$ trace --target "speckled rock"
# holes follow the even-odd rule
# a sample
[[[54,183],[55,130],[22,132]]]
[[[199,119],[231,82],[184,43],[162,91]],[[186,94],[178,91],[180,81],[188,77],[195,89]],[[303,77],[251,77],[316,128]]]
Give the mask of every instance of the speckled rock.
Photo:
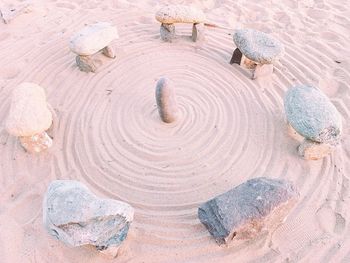
[[[5,125],[8,132],[10,134],[17,137],[24,136],[31,136],[46,131],[52,124],[52,114],[48,107],[44,89],[35,83],[24,82],[18,86],[13,90],[10,109]]]
[[[307,139],[317,142],[322,143],[337,144],[341,136],[342,124],[341,116],[335,107],[324,93],[315,87],[306,85],[299,85],[289,89],[285,95],[284,104],[287,120],[290,125],[301,135]]]
[[[101,50],[107,46],[115,39],[119,38],[117,28],[109,23],[107,22],[100,22],[85,26],[84,28],[72,36],[70,40],[70,49],[75,53],[82,56],[86,56],[94,54]]]
[[[119,247],[126,237],[133,218],[134,211],[132,207],[126,203],[110,199],[100,199],[96,196],[84,185],[77,181],[65,180],[56,180],[51,183],[45,196],[43,204],[43,218],[44,224],[50,234],[66,244],[72,246],[80,246],[89,244],[95,246],[97,250],[115,257]]]
[[[282,55],[284,51],[283,45],[280,41],[269,35],[263,32],[252,29],[242,29],[236,31],[233,36],[233,40],[237,47],[242,53],[245,56],[249,59],[255,62],[262,64],[271,64],[278,60]]]
[[[290,210],[295,204],[299,197],[299,193],[290,181],[272,179],[261,177],[259,178],[251,179],[227,192],[216,197],[201,205],[198,210],[198,216],[200,220],[206,227],[218,244],[239,243],[256,237],[262,234],[273,230],[284,221]]]
[[[155,17],[158,22],[166,24],[181,23],[201,23],[205,21],[205,16],[203,12],[202,11],[190,6],[180,5],[168,5],[163,7],[157,11]]]
[[[159,114],[163,122],[170,123],[176,120],[178,116],[178,108],[174,89],[170,82],[167,78],[163,77],[158,80],[156,87],[156,100]]]

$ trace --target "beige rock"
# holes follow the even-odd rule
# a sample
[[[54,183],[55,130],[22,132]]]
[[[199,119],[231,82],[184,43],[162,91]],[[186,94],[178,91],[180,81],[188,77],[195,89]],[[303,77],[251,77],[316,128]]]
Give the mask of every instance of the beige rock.
[[[299,155],[303,157],[304,159],[309,160],[316,160],[321,159],[327,156],[333,152],[335,148],[336,147],[332,145],[327,143],[320,143],[305,139],[302,144],[299,145],[298,150]]]
[[[202,11],[190,6],[180,5],[168,5],[161,8],[161,9],[157,11],[155,17],[158,22],[166,24],[181,23],[203,23],[205,20],[205,16],[203,12]]]
[[[34,153],[38,153],[42,151],[47,149],[52,146],[52,140],[45,131],[41,133],[39,133],[32,136],[23,137],[19,137],[19,139],[23,147],[29,152]]]

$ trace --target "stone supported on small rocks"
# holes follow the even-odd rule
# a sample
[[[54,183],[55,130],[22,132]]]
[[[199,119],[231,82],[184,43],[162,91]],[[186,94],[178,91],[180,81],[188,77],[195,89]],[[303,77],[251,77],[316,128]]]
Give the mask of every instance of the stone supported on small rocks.
[[[169,123],[173,122],[177,119],[178,115],[178,107],[176,99],[176,97],[174,89],[167,78],[163,77],[158,80],[156,87],[156,100],[159,114],[163,122]]]
[[[201,205],[198,210],[198,215],[199,219],[206,227],[219,245],[233,243],[237,244],[256,237],[264,233],[273,231],[283,222],[291,209],[296,203],[299,197],[299,193],[290,181],[271,179],[264,177],[252,179],[236,187],[231,190],[212,199]]]
[[[327,156],[332,153],[335,149],[335,146],[330,144],[316,142],[306,139],[298,146],[298,154],[306,160],[316,160],[321,159]]]
[[[106,47],[102,49],[102,53],[106,56],[110,58],[114,58],[116,57],[115,52],[113,48],[109,46],[106,46]]]
[[[84,72],[96,72],[97,68],[93,61],[93,59],[89,56],[82,56],[78,55],[77,57],[76,55],[76,63],[80,70]]]
[[[41,132],[43,133],[39,133],[32,136],[23,137],[19,137],[21,144],[25,150],[31,153],[38,153],[44,150],[46,150],[52,146],[52,140],[46,132]]]
[[[175,37],[175,26],[172,24],[164,24],[162,23],[160,27],[160,35],[162,40],[166,42],[172,42],[172,41]]]
[[[200,23],[195,23],[193,24],[192,33],[192,40],[195,42],[199,41],[203,41],[205,38],[205,33],[204,35],[205,28],[204,24]]]
[[[100,199],[95,195],[84,185],[79,182],[70,180],[56,180],[51,183],[44,198],[43,207],[43,221],[45,226],[50,234],[66,244],[72,246],[93,245],[101,252],[112,256],[116,256],[121,243],[125,240],[131,223],[133,219],[134,209],[128,204],[120,201],[109,199]]]

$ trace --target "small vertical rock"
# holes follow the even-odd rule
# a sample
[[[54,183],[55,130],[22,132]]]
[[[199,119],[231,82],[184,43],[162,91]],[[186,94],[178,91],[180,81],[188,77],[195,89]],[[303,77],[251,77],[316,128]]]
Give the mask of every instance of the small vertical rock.
[[[175,92],[173,88],[170,84],[168,79],[164,77],[163,77],[158,80],[156,87],[156,92],[155,92],[158,111],[163,122],[170,123],[176,120],[178,116],[178,108],[176,100]]]
[[[172,42],[172,41],[175,37],[175,26],[172,24],[164,24],[162,23],[160,27],[160,35],[162,40],[166,42]]]

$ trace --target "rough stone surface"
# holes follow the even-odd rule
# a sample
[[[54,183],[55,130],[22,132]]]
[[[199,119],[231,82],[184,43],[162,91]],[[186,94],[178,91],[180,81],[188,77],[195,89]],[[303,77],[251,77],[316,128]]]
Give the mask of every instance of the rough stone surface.
[[[44,199],[43,206],[43,218],[44,224],[50,234],[66,244],[72,246],[80,246],[89,244],[95,246],[97,250],[110,254],[111,252],[115,256],[120,245],[126,237],[133,218],[134,211],[132,207],[126,203],[110,199],[100,199],[96,196],[84,185],[77,181],[65,180],[56,180],[51,183]]]
[[[322,143],[337,144],[339,141],[341,136],[342,126],[341,116],[335,107],[324,93],[315,87],[306,85],[299,85],[289,89],[284,100],[284,104],[287,120],[292,127],[301,135],[306,138],[313,141]]]
[[[38,153],[42,151],[47,149],[52,146],[52,140],[46,132],[41,132],[43,133],[36,134],[32,136],[24,137],[19,137],[20,141],[22,145],[26,150],[27,151],[31,153]]]
[[[21,84],[13,90],[12,95],[10,110],[5,124],[7,132],[10,134],[17,137],[24,136],[32,136],[43,132],[50,128],[52,124],[52,114],[48,107],[45,92],[43,88],[38,85],[33,83],[28,83],[26,82]]]
[[[162,77],[158,81],[156,87],[156,99],[157,103],[158,111],[163,122],[170,123],[176,120],[178,116],[178,108],[176,100],[175,92],[170,82],[167,78]]]
[[[264,77],[269,76],[273,73],[273,64],[260,64],[255,67],[255,68],[252,75],[252,79],[256,79],[260,77]]]
[[[117,28],[106,22],[100,22],[85,26],[84,28],[72,36],[70,40],[70,49],[75,53],[79,55],[86,56],[94,54],[101,50],[110,44],[113,40],[119,38]]]
[[[284,51],[283,44],[278,40],[267,34],[263,32],[251,29],[242,29],[236,31],[233,36],[233,40],[236,45],[244,55],[251,60],[258,63],[263,64],[271,64],[280,58]]]
[[[76,63],[80,71],[87,72],[96,72],[97,68],[93,61],[93,59],[89,56],[76,56]]]
[[[325,143],[320,143],[305,139],[302,144],[300,144],[298,148],[298,152],[300,156],[307,160],[316,160],[321,159],[327,156],[333,152],[335,148],[333,145]]]
[[[114,58],[116,57],[115,52],[113,48],[109,46],[106,46],[106,47],[102,49],[102,53],[106,56],[110,58]]]
[[[190,6],[180,5],[168,5],[163,7],[157,11],[155,17],[158,22],[168,24],[179,23],[200,23],[205,22],[205,16],[203,12],[202,11]]]
[[[172,24],[161,24],[160,29],[160,35],[162,40],[166,42],[172,42],[172,41],[175,37],[175,26]]]
[[[259,178],[251,179],[227,192],[216,197],[201,205],[198,210],[198,216],[200,220],[206,227],[218,244],[227,244],[234,241],[236,242],[243,241],[256,237],[264,232],[273,230],[284,221],[289,211],[295,204],[300,195],[290,181],[272,179],[261,177]]]

